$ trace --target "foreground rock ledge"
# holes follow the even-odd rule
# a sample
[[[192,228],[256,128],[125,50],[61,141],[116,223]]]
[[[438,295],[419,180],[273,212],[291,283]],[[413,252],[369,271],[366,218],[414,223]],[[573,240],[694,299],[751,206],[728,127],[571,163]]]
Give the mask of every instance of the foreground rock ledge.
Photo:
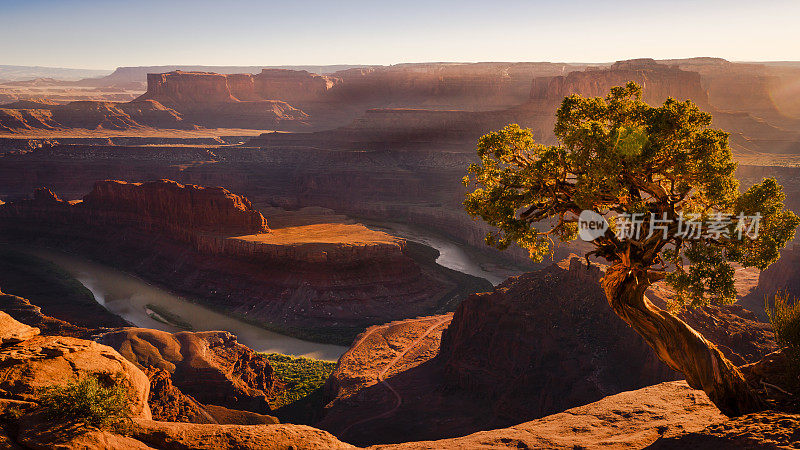
[[[602,400],[508,428],[479,432],[463,437],[433,441],[410,442],[396,445],[376,446],[370,448],[379,449],[537,448],[645,448],[663,437],[675,436],[688,432],[699,431],[710,425],[724,421],[728,418],[721,414],[702,391],[693,390],[683,381],[663,383],[633,391],[629,391],[603,398]]]
[[[121,374],[129,383],[129,393],[131,397],[131,417],[151,419],[151,412],[147,401],[149,394],[150,383],[146,375],[112,348],[92,341],[62,336],[35,336],[22,342],[0,348],[0,397],[37,402],[40,388],[53,385],[61,385],[92,373]]]

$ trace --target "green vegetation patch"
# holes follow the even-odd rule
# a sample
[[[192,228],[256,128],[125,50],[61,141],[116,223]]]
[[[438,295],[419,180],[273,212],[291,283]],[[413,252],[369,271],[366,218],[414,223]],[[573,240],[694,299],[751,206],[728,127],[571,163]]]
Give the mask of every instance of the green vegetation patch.
[[[788,349],[796,361],[800,361],[800,301],[784,291],[779,291],[775,296],[774,301],[774,305],[771,309],[768,303],[766,306],[766,311],[775,333],[776,339],[779,345]]]
[[[40,403],[45,409],[49,417],[54,419],[79,421],[91,425],[99,427],[106,427],[116,425],[130,417],[129,408],[130,401],[127,389],[121,375],[112,375],[99,373],[89,375],[62,385],[47,386],[40,390]]]
[[[272,405],[273,409],[279,409],[315,394],[321,395],[321,389],[336,366],[335,362],[324,361],[303,357],[297,357],[272,353],[264,354],[275,371],[276,375],[286,383],[286,387],[283,393],[275,399]]]

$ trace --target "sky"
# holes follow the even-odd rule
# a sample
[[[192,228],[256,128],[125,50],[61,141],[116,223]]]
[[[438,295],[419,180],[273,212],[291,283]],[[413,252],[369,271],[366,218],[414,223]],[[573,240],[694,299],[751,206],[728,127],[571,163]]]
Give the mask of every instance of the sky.
[[[0,0],[0,64],[101,69],[112,69],[119,66],[168,65],[278,65],[385,64],[440,61],[515,61],[604,62],[643,57],[656,59],[713,56],[736,61],[800,60],[800,0],[682,0],[660,1],[598,0],[525,1],[347,0],[261,0],[129,1],[111,0]]]

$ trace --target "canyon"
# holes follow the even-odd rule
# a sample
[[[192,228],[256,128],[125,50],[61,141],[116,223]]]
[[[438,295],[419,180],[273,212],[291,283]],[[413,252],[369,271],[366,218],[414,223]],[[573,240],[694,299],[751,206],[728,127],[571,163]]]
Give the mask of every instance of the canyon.
[[[720,414],[704,394],[676,380],[632,390],[624,384],[637,379],[648,384],[661,377],[676,377],[662,365],[644,363],[654,358],[632,331],[616,342],[597,341],[583,332],[607,325],[609,312],[596,281],[601,267],[588,267],[576,257],[544,270],[509,280],[491,293],[474,295],[453,314],[398,321],[367,329],[341,359],[326,388],[334,400],[327,408],[319,429],[304,425],[280,424],[272,417],[247,410],[270,411],[264,401],[283,387],[266,361],[224,333],[167,333],[127,327],[95,337],[99,342],[50,334],[40,336],[39,331],[0,313],[0,361],[11,361],[4,374],[24,369],[31,377],[15,377],[15,384],[0,384],[0,439],[25,448],[91,446],[122,448],[282,448],[289,444],[306,448],[355,448],[348,443],[380,442],[368,448],[562,447],[602,444],[611,448],[681,448],[686,445],[736,444],[767,448],[772,443],[790,445],[796,414],[769,411],[730,420]],[[92,372],[117,373],[121,369],[131,381],[132,423],[124,435],[79,424],[60,426],[41,415],[35,387],[51,379],[40,374],[69,378]],[[520,389],[553,388],[511,376],[503,362],[523,361],[528,369],[542,368],[542,377],[584,371],[586,385],[606,388],[595,403],[575,398],[581,405],[554,414],[534,413],[538,418],[505,414],[527,405]],[[576,344],[545,340],[534,346],[518,344],[520,336],[535,340],[527,317],[549,314],[563,314],[558,327],[541,327],[541,336],[563,327],[560,337],[577,336]],[[778,352],[743,368],[754,383],[764,379],[787,386],[786,380],[776,381],[774,364],[784,364]],[[564,353],[586,345],[591,352],[601,350],[599,358],[588,360],[589,366],[564,365]],[[738,310],[715,312],[714,319],[751,325]],[[520,308],[496,322],[485,315],[487,308]],[[625,359],[632,378],[615,376],[614,355]],[[488,384],[465,380],[470,372],[481,377],[497,377]],[[723,344],[734,352],[751,338]],[[514,390],[514,395],[497,395],[495,388]],[[71,361],[71,373],[64,373],[62,359]],[[401,401],[391,408],[392,394]],[[457,378],[447,374],[457,366]],[[337,437],[323,430],[336,428]],[[467,354],[453,349],[471,347]],[[555,300],[564,312],[551,307]],[[524,354],[535,358],[525,364]],[[474,357],[486,358],[486,366]]]
[[[410,319],[371,328],[364,332],[341,358],[325,389],[329,400],[324,418],[316,425],[349,442],[364,445],[445,439],[533,420],[626,391],[682,378],[657,358],[644,340],[611,311],[598,282],[605,268],[597,265],[587,266],[580,257],[573,256],[547,268],[508,279],[491,292],[475,294],[464,300],[453,314]],[[758,322],[753,314],[737,306],[711,307],[683,312],[680,317],[713,342],[736,364],[743,365],[760,361],[777,348],[771,328]],[[659,291],[648,293],[658,303]]]
[[[95,183],[93,190],[78,201],[63,201],[47,189],[38,189],[32,199],[0,204],[0,224],[6,240],[44,244],[75,252],[133,272],[224,313],[292,335],[346,345],[363,326],[453,307],[463,295],[491,285],[486,281],[437,266],[432,260],[414,259],[406,241],[359,225],[323,224],[269,229],[263,217],[247,199],[220,188],[207,188],[165,180],[143,183],[128,183],[108,180]]]
[[[714,117],[714,125],[729,131],[743,188],[773,175],[786,187],[788,208],[800,211],[800,111],[791,87],[800,79],[799,68],[769,63],[735,63],[715,58],[660,60],[643,59],[604,64],[520,63],[429,63],[386,66],[280,67],[124,67],[103,78],[67,82],[38,80],[0,84],[0,160],[0,241],[25,248],[48,247],[115,267],[220,313],[287,335],[348,346],[322,390],[297,407],[312,410],[314,419],[279,425],[274,402],[289,386],[265,357],[227,331],[163,331],[134,327],[68,282],[38,282],[44,275],[20,269],[14,251],[0,250],[0,309],[11,317],[0,316],[0,355],[21,382],[0,385],[0,439],[25,447],[78,446],[88,442],[134,448],[280,448],[289,445],[314,448],[443,448],[510,447],[709,448],[715,445],[791,445],[798,417],[786,407],[800,392],[794,380],[785,377],[787,362],[763,313],[764,298],[783,288],[797,295],[797,249],[785,249],[783,259],[762,273],[737,271],[738,304],[683,311],[679,317],[712,342],[761,390],[769,391],[784,412],[770,411],[729,420],[655,356],[647,344],[611,311],[598,284],[604,268],[569,254],[586,252],[586,243],[560,245],[551,261],[535,264],[520,247],[499,252],[484,245],[489,227],[463,213],[464,188],[459,182],[476,159],[475,142],[481,135],[513,122],[532,129],[537,141],[554,144],[554,114],[565,95],[597,96],[630,80],[642,85],[647,103],[690,99]],[[136,412],[127,436],[80,427],[65,435],[36,415],[35,380],[22,374],[23,365],[51,374],[75,353],[84,361],[116,364],[134,383]],[[444,236],[479,257],[481,272],[513,276],[494,287],[485,279],[440,266],[433,249],[400,235],[390,222]],[[664,307],[673,294],[660,283],[646,293],[652,302]],[[59,373],[70,380],[91,370],[81,366]],[[4,411],[13,406],[25,413],[16,420]]]

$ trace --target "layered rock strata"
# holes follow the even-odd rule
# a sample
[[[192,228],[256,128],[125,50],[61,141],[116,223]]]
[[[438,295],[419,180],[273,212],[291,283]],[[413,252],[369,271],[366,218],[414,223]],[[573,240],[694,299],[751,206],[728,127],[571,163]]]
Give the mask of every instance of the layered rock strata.
[[[317,424],[346,441],[360,444],[383,443],[451,437],[534,419],[622,392],[682,377],[662,363],[643,339],[612,312],[599,284],[603,266],[586,266],[582,258],[574,257],[540,271],[511,278],[491,292],[473,295],[461,303],[453,315],[411,319],[368,329],[341,359],[326,388],[329,401],[324,418]],[[772,332],[738,306],[700,309],[680,314],[738,364],[757,361],[776,348]]]
[[[39,190],[33,199],[7,203],[0,208],[0,223],[7,236],[54,245],[130,270],[188,296],[200,299],[217,310],[287,332],[346,344],[362,326],[434,311],[455,303],[466,290],[489,285],[481,280],[439,267],[432,261],[419,264],[409,257],[403,240],[356,225],[316,226],[267,230],[263,217],[246,200],[223,189],[186,186],[167,181],[139,184],[105,181],[96,184],[94,190],[81,201],[64,202],[47,190]],[[314,328],[329,330],[319,334],[303,334]]]

